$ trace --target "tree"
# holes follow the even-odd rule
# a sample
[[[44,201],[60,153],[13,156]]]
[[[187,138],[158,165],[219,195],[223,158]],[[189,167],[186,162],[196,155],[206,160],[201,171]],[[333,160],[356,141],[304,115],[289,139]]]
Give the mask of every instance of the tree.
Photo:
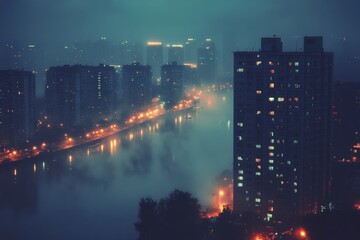
[[[157,202],[152,199],[149,197],[145,198],[142,198],[139,203],[138,221],[134,224],[136,229],[139,233],[139,240],[148,240],[157,239],[159,238],[159,234],[160,226],[159,217],[157,209]]]
[[[162,224],[164,227],[164,239],[174,239],[172,240],[183,239],[191,240],[199,239],[201,235],[200,228],[201,230],[201,221],[200,206],[196,198],[192,197],[190,193],[184,192],[176,189],[167,197],[160,200],[159,207],[159,211],[161,219]]]
[[[150,198],[143,198],[140,200],[139,207],[138,220],[135,224],[135,228],[139,233],[139,240],[176,240],[180,239],[193,240],[197,240],[201,239],[206,235],[201,217],[200,206],[196,198],[192,197],[190,193],[184,192],[176,189],[166,197],[161,199],[158,203]]]
[[[225,208],[222,213],[219,214],[214,225],[214,240],[227,240],[244,239],[244,231],[243,229],[244,227],[241,220],[239,215],[235,213],[228,208]]]

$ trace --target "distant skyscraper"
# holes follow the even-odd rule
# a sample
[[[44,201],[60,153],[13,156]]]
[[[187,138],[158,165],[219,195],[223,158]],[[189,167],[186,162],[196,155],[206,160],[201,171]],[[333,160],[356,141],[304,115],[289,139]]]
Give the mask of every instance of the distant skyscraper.
[[[173,44],[168,46],[168,64],[171,64],[175,62],[180,65],[182,65],[184,62],[184,49],[183,45],[177,44],[178,45]]]
[[[165,107],[167,108],[171,108],[174,106],[183,98],[184,94],[184,66],[182,65],[177,65],[175,62],[172,64],[162,66],[161,71],[162,69],[161,82],[161,100],[165,102]]]
[[[199,86],[200,84],[198,79],[198,75],[197,66],[196,64],[185,63],[184,66],[184,79],[185,89],[189,87],[195,86]]]
[[[202,47],[198,49],[198,76],[202,84],[214,84],[217,76],[217,65],[216,54],[215,43],[210,39],[206,39],[206,41],[204,42]]]
[[[161,73],[161,67],[163,64],[163,46],[161,42],[148,42],[147,45],[147,65],[151,66],[152,72],[152,76],[153,80],[158,81],[156,80],[160,79]]]
[[[198,48],[196,42],[197,41],[193,38],[188,38],[185,44],[184,51],[185,58],[185,62],[194,64],[197,63],[197,52]]]
[[[333,53],[323,52],[322,37],[304,37],[304,52],[283,52],[281,38],[262,38],[261,52],[234,52],[234,157],[233,161],[234,179],[234,210],[242,212],[251,211],[257,214],[262,219],[277,223],[287,223],[297,216],[317,211],[327,196],[329,183],[330,143],[330,114],[331,88],[333,65]]]
[[[121,86],[123,93],[123,101],[126,102],[125,106],[127,106],[129,111],[133,112],[144,107],[145,106],[151,103],[151,82],[152,72],[150,66],[144,66],[137,63],[129,65],[124,65],[122,71],[122,75]]]
[[[33,134],[36,126],[35,113],[35,75],[33,72],[9,70],[4,71],[0,71],[0,145],[15,144],[21,143],[30,138]]]
[[[66,65],[58,67],[51,67],[47,72],[47,81],[45,93],[49,120],[57,124],[64,124],[67,128],[79,124],[87,124],[98,120],[112,117],[116,107],[116,95],[117,81],[115,69],[112,67],[102,65],[96,66],[75,65],[73,66]]]

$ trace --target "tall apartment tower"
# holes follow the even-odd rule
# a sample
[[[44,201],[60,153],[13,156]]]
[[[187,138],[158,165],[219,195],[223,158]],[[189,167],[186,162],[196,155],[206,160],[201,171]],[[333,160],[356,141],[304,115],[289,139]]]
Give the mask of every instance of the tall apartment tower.
[[[330,147],[330,117],[331,89],[333,66],[333,53],[323,51],[322,37],[304,37],[304,52],[283,52],[281,38],[263,38],[261,42],[261,50],[257,52],[234,52],[234,157],[233,161],[234,181],[234,210],[241,212],[250,211],[256,213],[260,218],[273,223],[288,223],[298,216],[318,211],[320,206],[327,196],[329,184]]]
[[[161,42],[157,42],[149,41],[147,44],[147,65],[151,66],[152,72],[152,77],[154,82],[160,82],[161,72],[161,67],[163,64],[163,46]]]
[[[0,72],[0,145],[9,145],[18,144],[24,142],[32,136],[35,130],[36,123],[35,116],[35,76],[34,72],[13,70],[4,70]]]
[[[174,61],[173,64],[163,65],[161,69],[162,70],[162,74],[161,89],[161,98],[165,103],[165,107],[167,108],[171,108],[177,104],[183,98],[184,94],[184,73],[185,68],[184,65],[178,65]]]
[[[198,60],[197,64],[198,68],[198,76],[201,83],[206,84],[211,84],[215,83],[216,78],[217,74],[217,63],[216,54],[215,43],[210,39],[206,39],[206,40],[203,44],[203,46],[198,49]]]
[[[124,65],[122,69],[122,77],[121,86],[123,93],[123,100],[128,109],[127,110],[131,112],[134,112],[142,108],[151,103],[151,87],[152,71],[150,66],[144,66],[137,63],[129,65]]]
[[[183,45],[179,44],[173,44],[167,46],[168,50],[168,64],[172,64],[175,62],[180,65],[184,64],[184,49]]]
[[[48,68],[47,74],[47,80],[45,92],[48,118],[55,124],[63,124],[67,127],[71,127],[80,124],[87,124],[94,121],[106,119],[111,117],[115,114],[116,104],[116,98],[117,78],[114,67],[103,65],[96,66],[80,65],[69,66],[69,65]]]

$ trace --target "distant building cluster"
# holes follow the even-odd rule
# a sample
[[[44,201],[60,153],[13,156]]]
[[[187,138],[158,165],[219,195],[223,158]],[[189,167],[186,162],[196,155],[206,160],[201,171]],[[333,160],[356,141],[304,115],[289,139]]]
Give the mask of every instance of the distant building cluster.
[[[125,41],[118,44],[114,44],[104,37],[94,42],[75,42],[56,50],[56,56],[40,46],[33,44],[23,47],[7,44],[1,44],[0,73],[1,98],[0,109],[0,128],[1,134],[0,145],[12,145],[21,144],[25,141],[29,140],[34,133],[40,118],[39,113],[44,115],[49,126],[69,128],[82,127],[88,127],[98,122],[112,120],[118,120],[122,117],[135,112],[151,104],[154,99],[161,102],[165,108],[170,109],[174,106],[184,97],[185,89],[195,85],[216,83],[217,77],[217,63],[218,57],[214,42],[208,38],[199,46],[194,38],[190,38],[184,43],[164,44],[158,41],[148,41],[145,46],[138,43]],[[36,93],[40,89],[44,89],[44,106],[35,107],[37,102]],[[32,70],[29,72],[22,69]]]

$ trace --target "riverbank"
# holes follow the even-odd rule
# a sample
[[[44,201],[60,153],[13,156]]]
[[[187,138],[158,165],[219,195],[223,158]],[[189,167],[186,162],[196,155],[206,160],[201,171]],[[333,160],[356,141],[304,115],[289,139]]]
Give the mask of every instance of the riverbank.
[[[55,154],[57,154],[85,146],[96,144],[104,139],[112,136],[122,132],[125,132],[133,128],[152,121],[171,113],[180,112],[194,108],[196,106],[193,104],[187,104],[180,107],[174,108],[170,110],[157,111],[156,114],[152,112],[149,116],[147,113],[140,113],[132,116],[129,120],[125,122],[124,126],[120,127],[116,125],[111,125],[106,128],[103,128],[99,130],[95,130],[88,133],[84,136],[71,137],[65,136],[65,142],[61,143],[57,143],[57,147],[50,149],[40,149],[36,148],[33,152],[22,150],[16,150],[12,151],[7,155],[2,156],[0,159],[0,167],[2,166],[11,165],[16,162],[22,162],[28,160],[46,157],[50,157]],[[25,154],[21,154],[22,151]]]

